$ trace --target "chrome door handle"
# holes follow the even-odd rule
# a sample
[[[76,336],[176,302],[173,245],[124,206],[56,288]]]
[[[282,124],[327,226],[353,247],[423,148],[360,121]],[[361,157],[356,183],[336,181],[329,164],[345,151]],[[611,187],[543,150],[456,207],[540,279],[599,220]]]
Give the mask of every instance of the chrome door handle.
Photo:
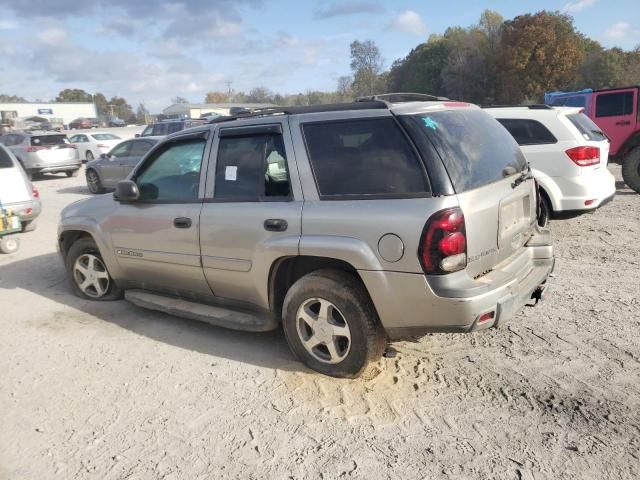
[[[265,230],[269,231],[282,232],[287,230],[288,226],[288,222],[283,219],[268,219],[264,221],[264,226]]]
[[[192,225],[192,221],[190,218],[182,217],[177,217],[179,218],[175,218],[173,223],[176,228],[184,228],[182,229],[190,228]]]

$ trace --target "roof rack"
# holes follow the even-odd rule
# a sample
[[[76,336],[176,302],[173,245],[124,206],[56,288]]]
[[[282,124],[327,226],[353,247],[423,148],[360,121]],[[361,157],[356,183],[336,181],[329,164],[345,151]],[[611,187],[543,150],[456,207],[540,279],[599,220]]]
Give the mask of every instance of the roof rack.
[[[406,93],[390,93],[359,97],[355,102],[380,101],[387,103],[421,102],[426,101],[444,101],[449,100],[449,98],[420,93],[412,93],[408,92]]]
[[[544,104],[527,104],[523,105],[484,105],[480,108],[521,108],[526,107],[533,110],[550,110],[554,108],[550,105]]]

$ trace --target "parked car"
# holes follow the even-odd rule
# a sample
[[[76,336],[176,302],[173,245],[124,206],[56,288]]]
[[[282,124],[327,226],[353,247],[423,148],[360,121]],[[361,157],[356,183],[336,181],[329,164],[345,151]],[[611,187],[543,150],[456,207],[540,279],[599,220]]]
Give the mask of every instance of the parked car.
[[[122,141],[121,137],[108,132],[95,132],[97,133],[76,134],[69,139],[71,143],[75,146],[78,151],[80,158],[86,161],[90,161],[96,159],[103,153],[107,153],[116,145]]]
[[[117,117],[116,117],[109,119],[108,126],[111,127],[124,127],[126,126],[126,122],[123,120]]]
[[[640,87],[634,86],[632,87],[614,88],[595,90],[585,90],[577,92],[555,92],[545,95],[545,102],[551,105],[577,105],[584,106],[586,113],[607,136],[611,143],[609,153],[611,160],[622,164],[622,175],[626,184],[640,194],[640,112],[638,108],[640,100]]]
[[[12,152],[4,146],[0,144],[0,253],[14,253],[19,247],[19,239],[14,235],[8,235],[16,231],[27,232],[35,229],[35,220],[41,212],[41,203],[38,190],[32,184]]]
[[[552,107],[545,105],[530,105],[511,107],[486,108],[487,112],[497,119],[512,135],[520,146],[529,163],[540,190],[540,208],[539,221],[544,226],[554,213],[573,211],[586,211],[596,209],[611,200],[616,193],[615,179],[607,167],[609,147],[609,141],[601,130],[583,113],[581,108],[563,107]]]
[[[143,157],[158,141],[162,137],[147,137],[143,139],[134,139],[122,142],[118,144],[107,153],[103,153],[95,160],[88,162],[86,168],[86,180],[89,190],[93,193],[103,193],[108,189],[114,189],[118,182],[126,178],[134,167],[138,164]]]
[[[93,128],[97,129],[100,128],[100,123],[98,119],[96,118],[91,118],[87,119],[90,120]]]
[[[136,135],[137,137],[158,136],[165,136],[186,129],[201,125],[206,124],[206,120],[199,119],[197,120],[168,120],[148,125],[140,135]]]
[[[201,126],[165,137],[137,166],[127,180],[118,183],[115,193],[73,203],[62,211],[58,234],[59,247],[75,294],[85,299],[105,300],[125,297],[135,304],[239,330],[260,331],[275,329],[282,322],[287,341],[294,354],[312,369],[335,377],[355,377],[382,354],[387,341],[434,332],[471,332],[508,321],[526,302],[539,300],[555,261],[548,231],[536,226],[536,187],[521,150],[508,132],[486,112],[469,104],[447,101],[396,102],[393,94],[351,104],[296,107]]]
[[[87,118],[78,118],[69,123],[69,128],[70,130],[77,129],[89,129],[94,128],[94,122],[91,120]]]
[[[11,150],[22,166],[30,180],[35,175],[45,173],[65,173],[68,177],[77,176],[81,163],[75,146],[71,144],[65,134],[40,131],[11,132],[0,137],[0,142]]]

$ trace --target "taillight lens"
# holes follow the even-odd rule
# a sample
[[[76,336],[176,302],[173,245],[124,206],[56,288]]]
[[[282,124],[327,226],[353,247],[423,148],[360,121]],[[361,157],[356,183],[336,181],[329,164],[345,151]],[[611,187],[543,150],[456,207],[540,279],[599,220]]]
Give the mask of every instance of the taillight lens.
[[[588,146],[578,146],[565,151],[566,153],[571,160],[577,165],[582,167],[594,165],[600,163],[600,150],[598,147]]]
[[[445,274],[464,269],[467,263],[466,250],[466,233],[464,215],[459,207],[442,210],[432,215],[427,222],[424,228],[418,254],[425,274]]]
[[[98,144],[97,147],[100,148],[108,148],[108,146],[103,144]]]
[[[33,197],[38,198],[39,198],[39,192],[36,187],[32,185],[32,193]]]

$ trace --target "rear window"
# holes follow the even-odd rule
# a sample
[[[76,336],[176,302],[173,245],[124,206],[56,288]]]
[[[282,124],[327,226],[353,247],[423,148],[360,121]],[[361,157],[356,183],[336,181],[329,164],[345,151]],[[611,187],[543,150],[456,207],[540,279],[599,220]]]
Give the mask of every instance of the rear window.
[[[31,136],[31,146],[40,146],[61,145],[70,143],[66,135],[48,135],[44,136]]]
[[[574,125],[585,139],[589,141],[602,141],[607,139],[606,135],[602,131],[589,117],[582,113],[567,115],[567,119]]]
[[[176,122],[172,123],[168,123],[167,126],[167,134],[175,133],[184,129],[184,124],[181,122]]]
[[[95,139],[100,141],[113,140],[118,140],[121,138],[113,134],[107,133],[103,133],[105,134],[96,134],[90,135]]]
[[[403,117],[418,126],[418,130],[428,137],[440,155],[456,192],[460,193],[499,181],[505,177],[525,170],[527,166],[525,158],[512,135],[487,113],[479,109],[460,109],[413,115]]]
[[[350,196],[404,196],[408,194],[427,194],[429,190],[423,167],[394,119],[388,117],[382,118],[312,123],[303,124],[303,130],[309,155],[321,197]]]
[[[557,139],[543,124],[535,120],[525,119],[497,119],[509,132],[514,138],[519,145],[524,146],[529,145],[552,144],[557,143]]]
[[[626,92],[621,92],[605,94],[598,94],[596,98],[596,117],[621,116],[633,114],[633,91],[628,91]]]
[[[0,147],[0,168],[11,168],[14,166],[12,160],[10,156],[6,151],[5,149]]]

